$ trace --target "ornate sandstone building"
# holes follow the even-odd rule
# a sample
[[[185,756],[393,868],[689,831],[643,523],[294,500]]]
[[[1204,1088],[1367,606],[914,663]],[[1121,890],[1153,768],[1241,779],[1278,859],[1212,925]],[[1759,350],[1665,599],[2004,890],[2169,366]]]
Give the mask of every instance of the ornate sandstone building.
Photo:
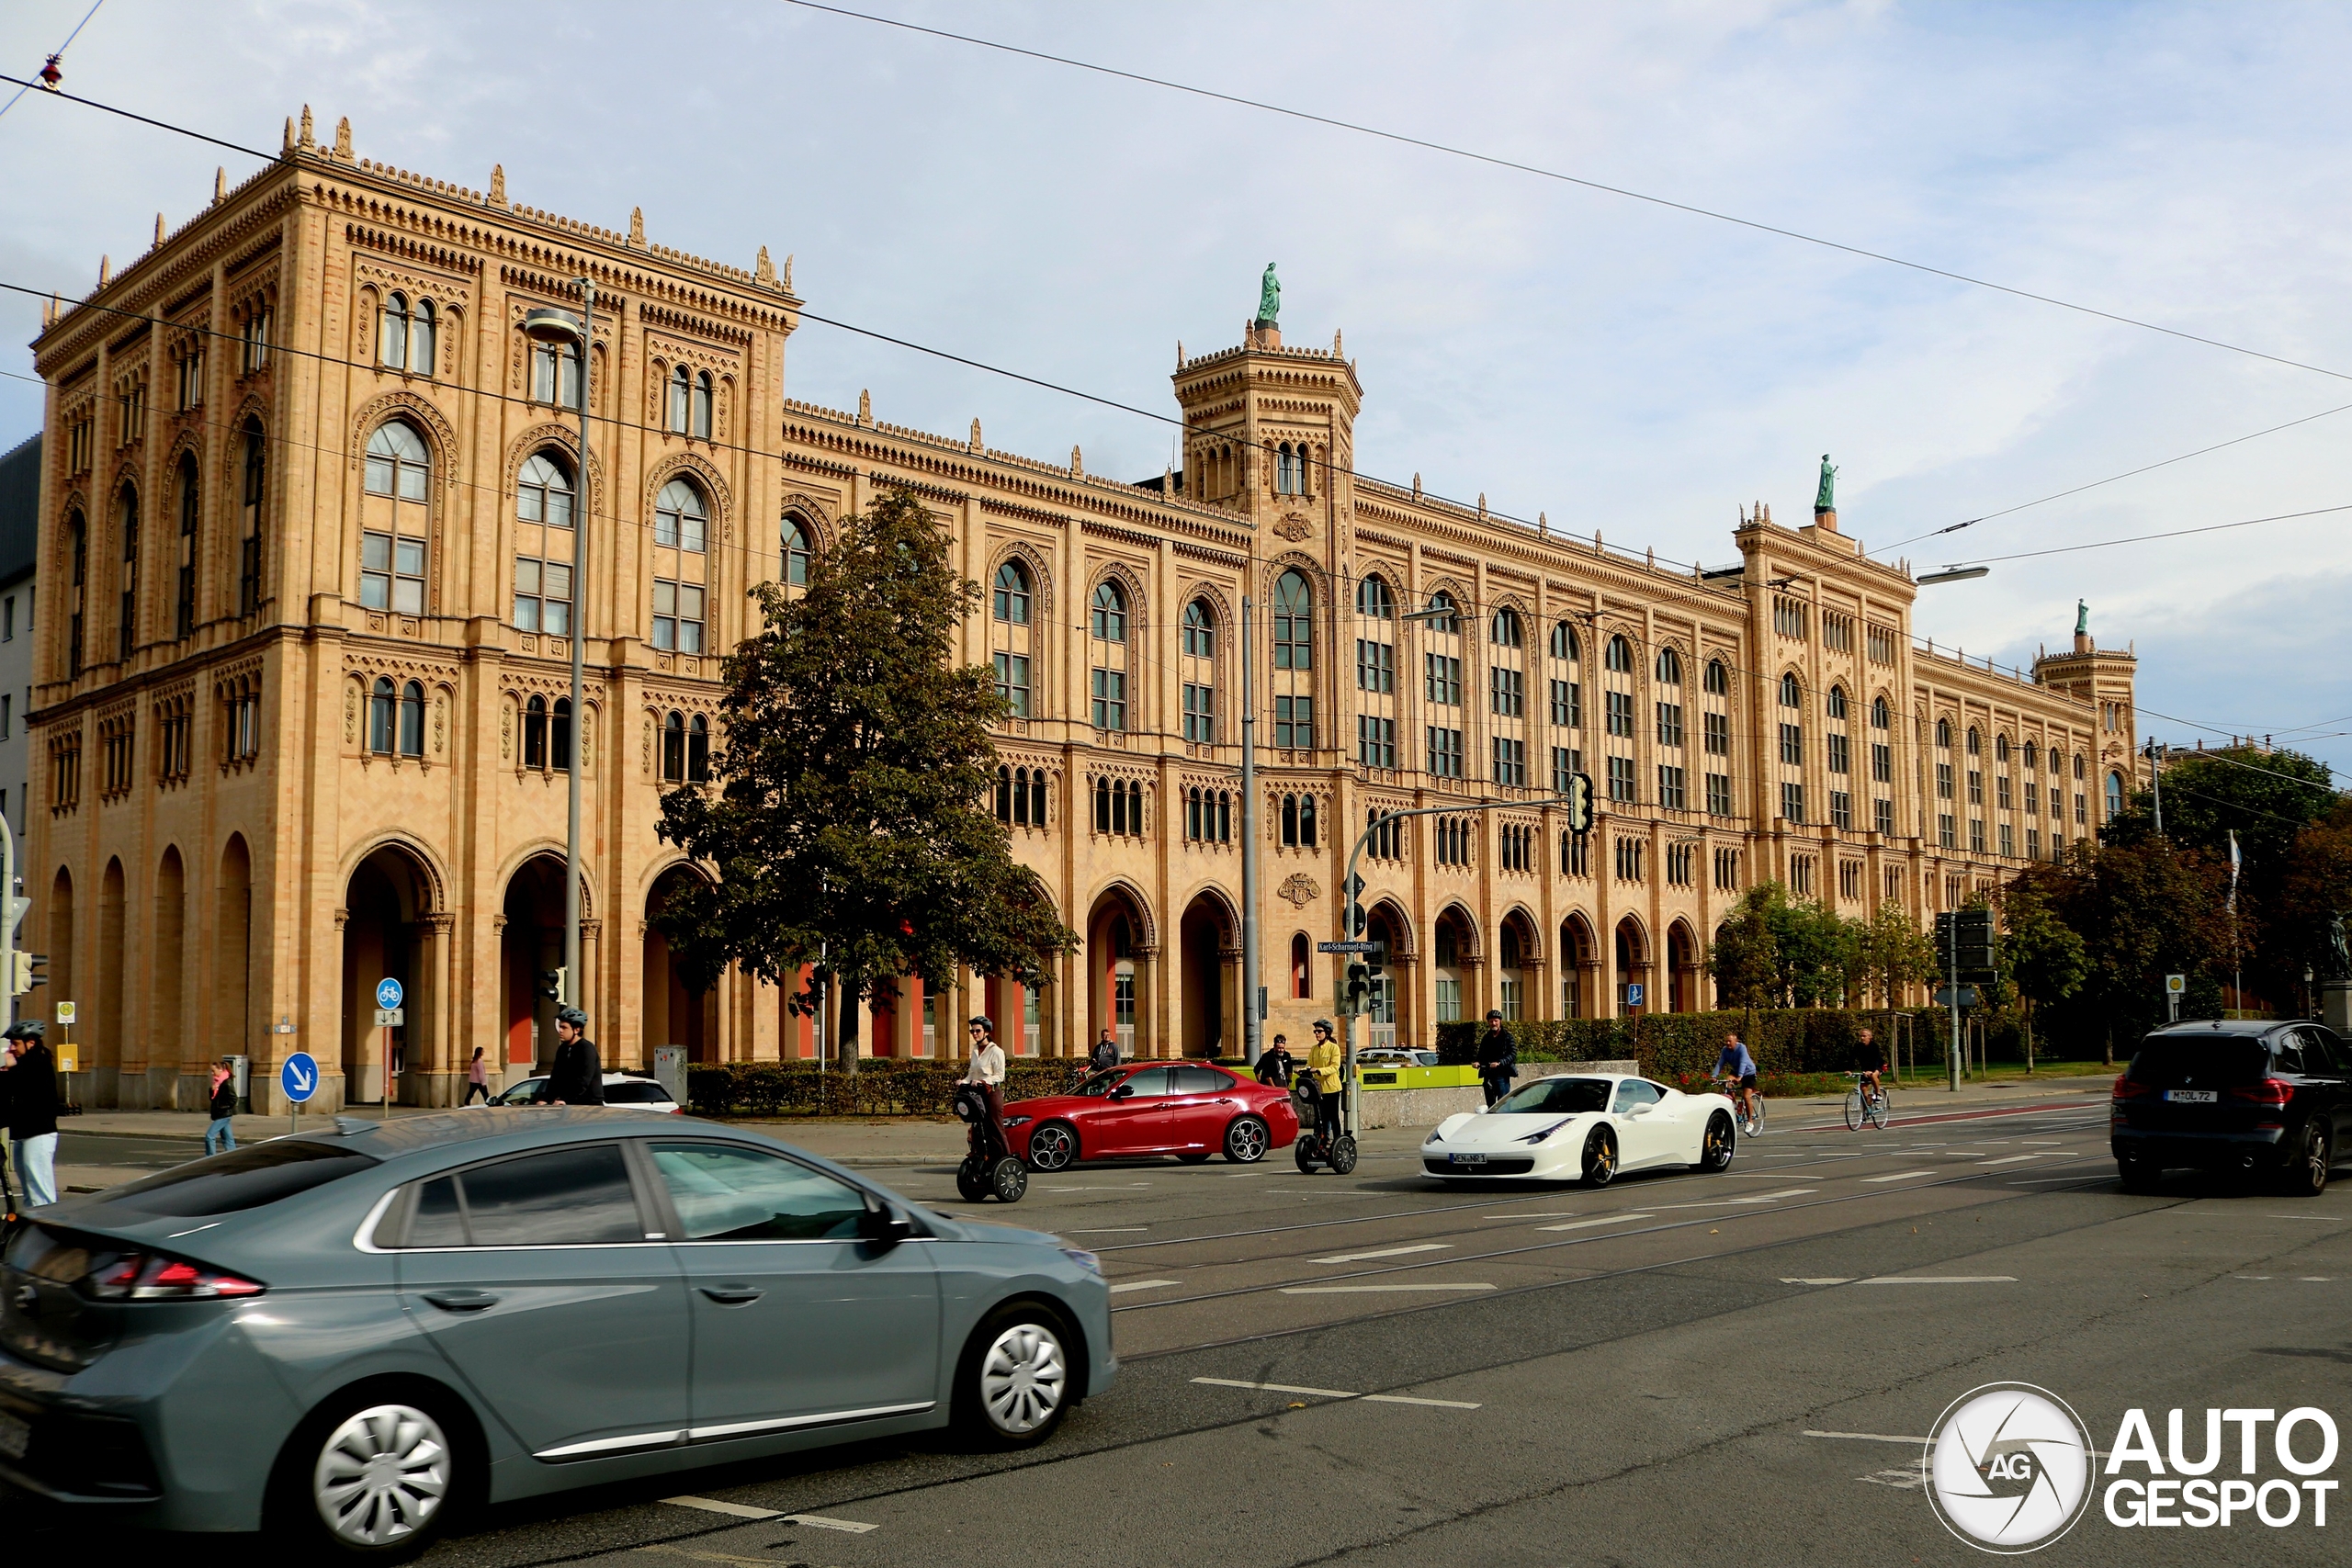
[[[1391,963],[1370,1037],[1427,1041],[1435,1021],[1495,1007],[1528,1018],[1705,1005],[1704,947],[1727,904],[1767,877],[1858,916],[1891,897],[1922,917],[2097,827],[2133,768],[2132,660],[2081,638],[2027,679],[1914,644],[1910,576],[1863,555],[1829,509],[1799,528],[1743,510],[1738,576],[1711,580],[1623,548],[1351,476],[1362,383],[1341,347],[1293,347],[1262,321],[1234,348],[1179,359],[1172,389],[1187,422],[1182,469],[1131,484],[985,446],[789,400],[785,353],[799,310],[787,265],[736,269],[510,201],[355,157],[346,127],[318,142],[306,110],[278,160],[212,202],[45,326],[35,350],[47,384],[27,944],[51,954],[50,1004],[74,1000],[84,1104],[198,1104],[208,1056],[250,1053],[257,1106],[274,1105],[277,1058],[306,1048],[327,1068],[322,1106],[383,1093],[374,982],[404,981],[399,1098],[447,1103],[479,1046],[506,1077],[547,1052],[536,973],[560,963],[565,770],[583,773],[587,1003],[609,1061],[636,1066],[662,1043],[710,1060],[810,1055],[810,1023],[741,976],[689,996],[646,919],[689,867],[655,838],[659,791],[707,776],[719,653],[746,632],[747,584],[797,577],[844,516],[901,485],[933,506],[990,602],[967,636],[1011,701],[996,810],[1085,943],[1037,993],[979,977],[861,1021],[876,1055],[956,1052],[956,1018],[985,1007],[1020,1052],[1075,1053],[1106,1025],[1144,1055],[1239,1049],[1239,666],[1251,660],[1260,707],[1264,972],[1275,1030],[1329,1010],[1344,856],[1374,811],[1502,799],[1508,809],[1413,819],[1373,845],[1364,899]],[[578,306],[582,276],[596,283],[588,473],[575,465],[577,359],[523,335],[527,309]],[[1601,818],[1578,843],[1546,800],[1577,770],[1596,781]],[[588,525],[581,627],[567,624],[572,527]],[[585,709],[569,710],[572,635],[585,637]]]

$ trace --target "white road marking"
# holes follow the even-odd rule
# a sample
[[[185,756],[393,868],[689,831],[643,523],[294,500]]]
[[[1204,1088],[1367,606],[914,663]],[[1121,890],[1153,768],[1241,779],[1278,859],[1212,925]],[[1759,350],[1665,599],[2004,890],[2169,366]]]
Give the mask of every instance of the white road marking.
[[[1931,1284],[1963,1284],[2002,1282],[2017,1282],[2017,1278],[2012,1276],[1958,1276],[1938,1277],[1894,1276],[1864,1279],[1857,1282],[1868,1285]]]
[[[2041,1156],[2039,1153],[2007,1156],[1984,1160],[1978,1163],[1983,1167],[1995,1167],[2031,1160]]]
[[[1140,1233],[1148,1230],[1148,1226],[1138,1225],[1121,1227],[1098,1227],[1070,1230],[1067,1234],[1075,1235],[1113,1234]]]
[[[1797,1196],[1809,1195],[1818,1190],[1814,1189],[1796,1189],[1752,1195],[1736,1200],[1728,1201],[1731,1204],[1747,1205],[1758,1204]]]
[[[1784,1283],[1809,1286],[1829,1286],[1839,1285],[1852,1282],[1852,1277],[1781,1277],[1781,1282]]]
[[[1279,1292],[1287,1295],[1310,1295],[1332,1293],[1366,1293],[1470,1292],[1490,1291],[1498,1288],[1491,1283],[1425,1284],[1306,1286],[1283,1288]]]
[[[1452,1244],[1424,1243],[1362,1252],[1312,1258],[1306,1261],[1321,1264],[1341,1264],[1421,1253],[1430,1251],[1450,1249]]]
[[[1148,1188],[1151,1184],[1147,1181],[1122,1185],[1106,1184],[1063,1187],[1049,1187],[1044,1190],[1048,1192],[1064,1193],[1094,1190],[1122,1191]]]
[[[2269,1214],[2263,1217],[2313,1221],[2327,1223],[2344,1223],[2345,1216],[2321,1214]]]
[[[1654,1213],[1636,1213],[1591,1218],[1563,1224],[1547,1225],[1539,1228],[1545,1232],[1564,1232],[1596,1226],[1652,1218]]]
[[[1365,1394],[1310,1387],[1206,1377],[1195,1377],[1190,1380],[1193,1383],[1249,1390],[1301,1394],[1333,1399],[1466,1410],[1483,1408],[1478,1403],[1389,1394]]]
[[[1181,1281],[1170,1280],[1146,1280],[1112,1284],[1109,1288],[1110,1294],[1180,1285]]]
[[[810,1528],[816,1528],[854,1534],[869,1533],[880,1528],[876,1524],[853,1521],[820,1516],[795,1514],[783,1516],[786,1522]]]
[[[1560,1212],[1534,1212],[1509,1214],[1491,1214],[1480,1216],[1484,1220],[1521,1220],[1531,1218],[1569,1218],[1579,1213],[1576,1211]]]
[[[1881,1442],[1924,1445],[1929,1441],[1928,1438],[1906,1436],[1826,1430],[1806,1429],[1802,1435],[1815,1438],[1876,1441]]]
[[[1879,1184],[1935,1175],[1935,1170],[1920,1169],[1861,1179],[1865,1183]]]
[[[2298,1277],[2298,1282],[2332,1282],[2333,1277],[2308,1276],[2306,1277]]]
[[[1336,1188],[1320,1188],[1307,1190],[1265,1189],[1266,1192],[1292,1195],[1363,1198],[1381,1198],[1388,1195],[1384,1193],[1361,1191]]]
[[[763,1520],[783,1517],[779,1511],[692,1495],[680,1495],[661,1499],[666,1504],[749,1519]]]
[[[1857,1478],[1860,1482],[1906,1490],[1921,1490],[1925,1483],[1921,1470],[1916,1467],[1908,1469],[1887,1469]]]

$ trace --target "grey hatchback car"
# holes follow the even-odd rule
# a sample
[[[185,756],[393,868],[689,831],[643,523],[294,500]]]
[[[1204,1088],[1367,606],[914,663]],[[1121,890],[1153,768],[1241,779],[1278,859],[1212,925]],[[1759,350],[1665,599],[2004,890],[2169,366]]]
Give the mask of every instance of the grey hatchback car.
[[[36,1211],[11,1236],[0,1269],[0,1477],[53,1499],[115,1511],[128,1522],[195,1531],[270,1529],[345,1558],[394,1559],[419,1550],[466,1506],[954,1424],[989,1446],[1032,1445],[1114,1375],[1107,1291],[1094,1257],[1043,1234],[960,1222],[920,1209],[848,1171],[750,1132],[622,1109],[476,1109],[383,1122],[340,1118],[333,1129],[277,1138]]]

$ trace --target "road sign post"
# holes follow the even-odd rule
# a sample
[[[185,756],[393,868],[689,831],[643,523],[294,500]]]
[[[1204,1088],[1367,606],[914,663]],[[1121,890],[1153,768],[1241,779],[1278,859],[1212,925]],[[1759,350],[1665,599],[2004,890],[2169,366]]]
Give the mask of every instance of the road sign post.
[[[388,1119],[393,1087],[391,1031],[402,1021],[403,987],[399,979],[386,976],[376,987],[377,1023],[383,1029],[379,1119]]]
[[[2165,990],[2167,1003],[2169,1022],[2177,1022],[2183,996],[2185,992],[2185,974],[2169,974],[2165,978]]]
[[[281,1066],[280,1078],[281,1089],[289,1105],[289,1134],[299,1131],[300,1106],[314,1096],[319,1086],[319,1074],[315,1059],[306,1053],[297,1051],[288,1055]]]

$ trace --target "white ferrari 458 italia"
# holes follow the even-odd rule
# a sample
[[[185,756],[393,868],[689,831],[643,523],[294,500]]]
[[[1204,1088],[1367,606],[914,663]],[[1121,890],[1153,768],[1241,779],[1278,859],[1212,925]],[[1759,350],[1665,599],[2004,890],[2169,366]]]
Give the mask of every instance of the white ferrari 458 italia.
[[[1736,1147],[1733,1101],[1720,1093],[1688,1094],[1639,1077],[1555,1076],[1529,1080],[1487,1110],[1449,1117],[1430,1133],[1420,1150],[1426,1174],[1452,1180],[1489,1179],[1580,1180],[1593,1187],[1605,1186],[1622,1172],[1671,1166],[1720,1173],[1731,1166]]]

